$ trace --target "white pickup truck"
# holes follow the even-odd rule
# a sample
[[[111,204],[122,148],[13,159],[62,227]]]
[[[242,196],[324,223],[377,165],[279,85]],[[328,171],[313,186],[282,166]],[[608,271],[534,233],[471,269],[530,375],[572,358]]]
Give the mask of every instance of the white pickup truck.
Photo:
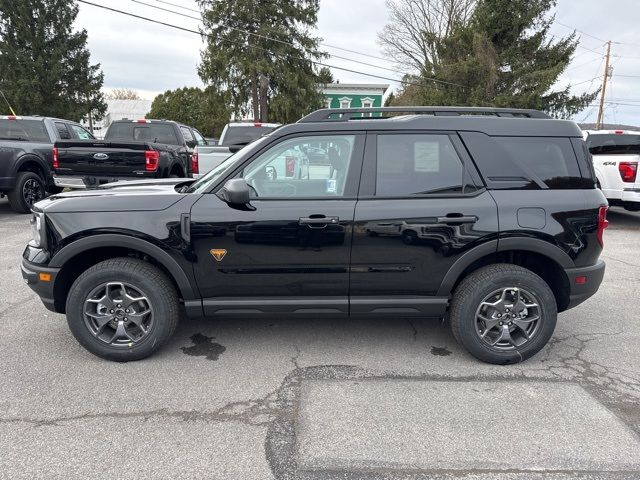
[[[197,146],[192,156],[192,161],[195,161],[198,166],[198,173],[193,175],[196,178],[201,177],[220,164],[227,158],[248,144],[269,133],[276,129],[281,124],[273,123],[243,122],[233,122],[226,125],[219,140],[218,145],[214,146]]]
[[[640,177],[638,177],[638,164],[640,160],[640,131],[616,130],[591,130],[583,132],[585,140],[593,159],[593,163],[598,182],[605,196],[611,205],[621,206],[630,211],[640,211]]]

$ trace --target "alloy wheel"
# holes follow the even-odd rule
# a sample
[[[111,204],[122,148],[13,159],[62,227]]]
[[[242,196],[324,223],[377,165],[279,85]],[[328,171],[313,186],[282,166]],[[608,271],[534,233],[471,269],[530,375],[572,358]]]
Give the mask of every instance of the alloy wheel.
[[[122,282],[108,282],[100,285],[92,290],[85,300],[83,312],[84,321],[87,328],[94,336],[105,343],[117,347],[130,347],[134,344],[139,343],[148,336],[154,325],[154,314],[152,305],[147,296],[138,288],[130,284]]]
[[[519,287],[506,287],[495,291],[486,296],[477,309],[475,322],[477,334],[486,345],[498,350],[511,350],[522,347],[534,337],[539,329],[541,317],[540,301],[533,294]]]
[[[44,197],[43,192],[43,188],[39,181],[33,178],[29,178],[23,185],[22,190],[23,198],[26,204],[30,207],[32,206]]]

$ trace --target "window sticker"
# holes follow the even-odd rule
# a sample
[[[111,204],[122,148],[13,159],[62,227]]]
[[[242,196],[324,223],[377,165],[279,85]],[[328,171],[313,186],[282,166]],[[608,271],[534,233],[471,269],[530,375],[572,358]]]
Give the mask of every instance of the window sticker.
[[[428,142],[414,142],[414,166],[415,172],[439,172],[439,161],[440,153],[439,149],[440,145],[438,141]]]
[[[336,193],[337,191],[337,183],[336,179],[327,179],[326,182],[326,192],[329,193]]]

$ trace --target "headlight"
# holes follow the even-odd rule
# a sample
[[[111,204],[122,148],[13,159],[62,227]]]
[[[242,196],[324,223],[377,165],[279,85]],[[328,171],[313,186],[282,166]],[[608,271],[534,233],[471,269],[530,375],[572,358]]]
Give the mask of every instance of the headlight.
[[[42,247],[44,238],[44,214],[34,212],[30,222],[32,236],[32,240],[30,243],[35,247]]]

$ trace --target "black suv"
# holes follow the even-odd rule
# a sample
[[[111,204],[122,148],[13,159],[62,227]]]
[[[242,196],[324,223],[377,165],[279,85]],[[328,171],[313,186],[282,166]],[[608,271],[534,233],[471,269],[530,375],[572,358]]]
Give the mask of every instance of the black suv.
[[[22,274],[50,310],[66,314],[71,331],[82,345],[98,356],[117,361],[137,360],[149,355],[167,341],[177,325],[181,304],[189,316],[254,315],[448,317],[455,337],[471,354],[486,362],[504,364],[522,361],[538,352],[553,335],[557,314],[581,303],[597,291],[605,270],[600,259],[608,204],[595,183],[593,168],[579,128],[572,121],[554,120],[535,110],[439,107],[319,110],[248,145],[198,181],[179,179],[122,184],[114,187],[60,194],[40,202],[33,208],[33,238],[23,253]]]

